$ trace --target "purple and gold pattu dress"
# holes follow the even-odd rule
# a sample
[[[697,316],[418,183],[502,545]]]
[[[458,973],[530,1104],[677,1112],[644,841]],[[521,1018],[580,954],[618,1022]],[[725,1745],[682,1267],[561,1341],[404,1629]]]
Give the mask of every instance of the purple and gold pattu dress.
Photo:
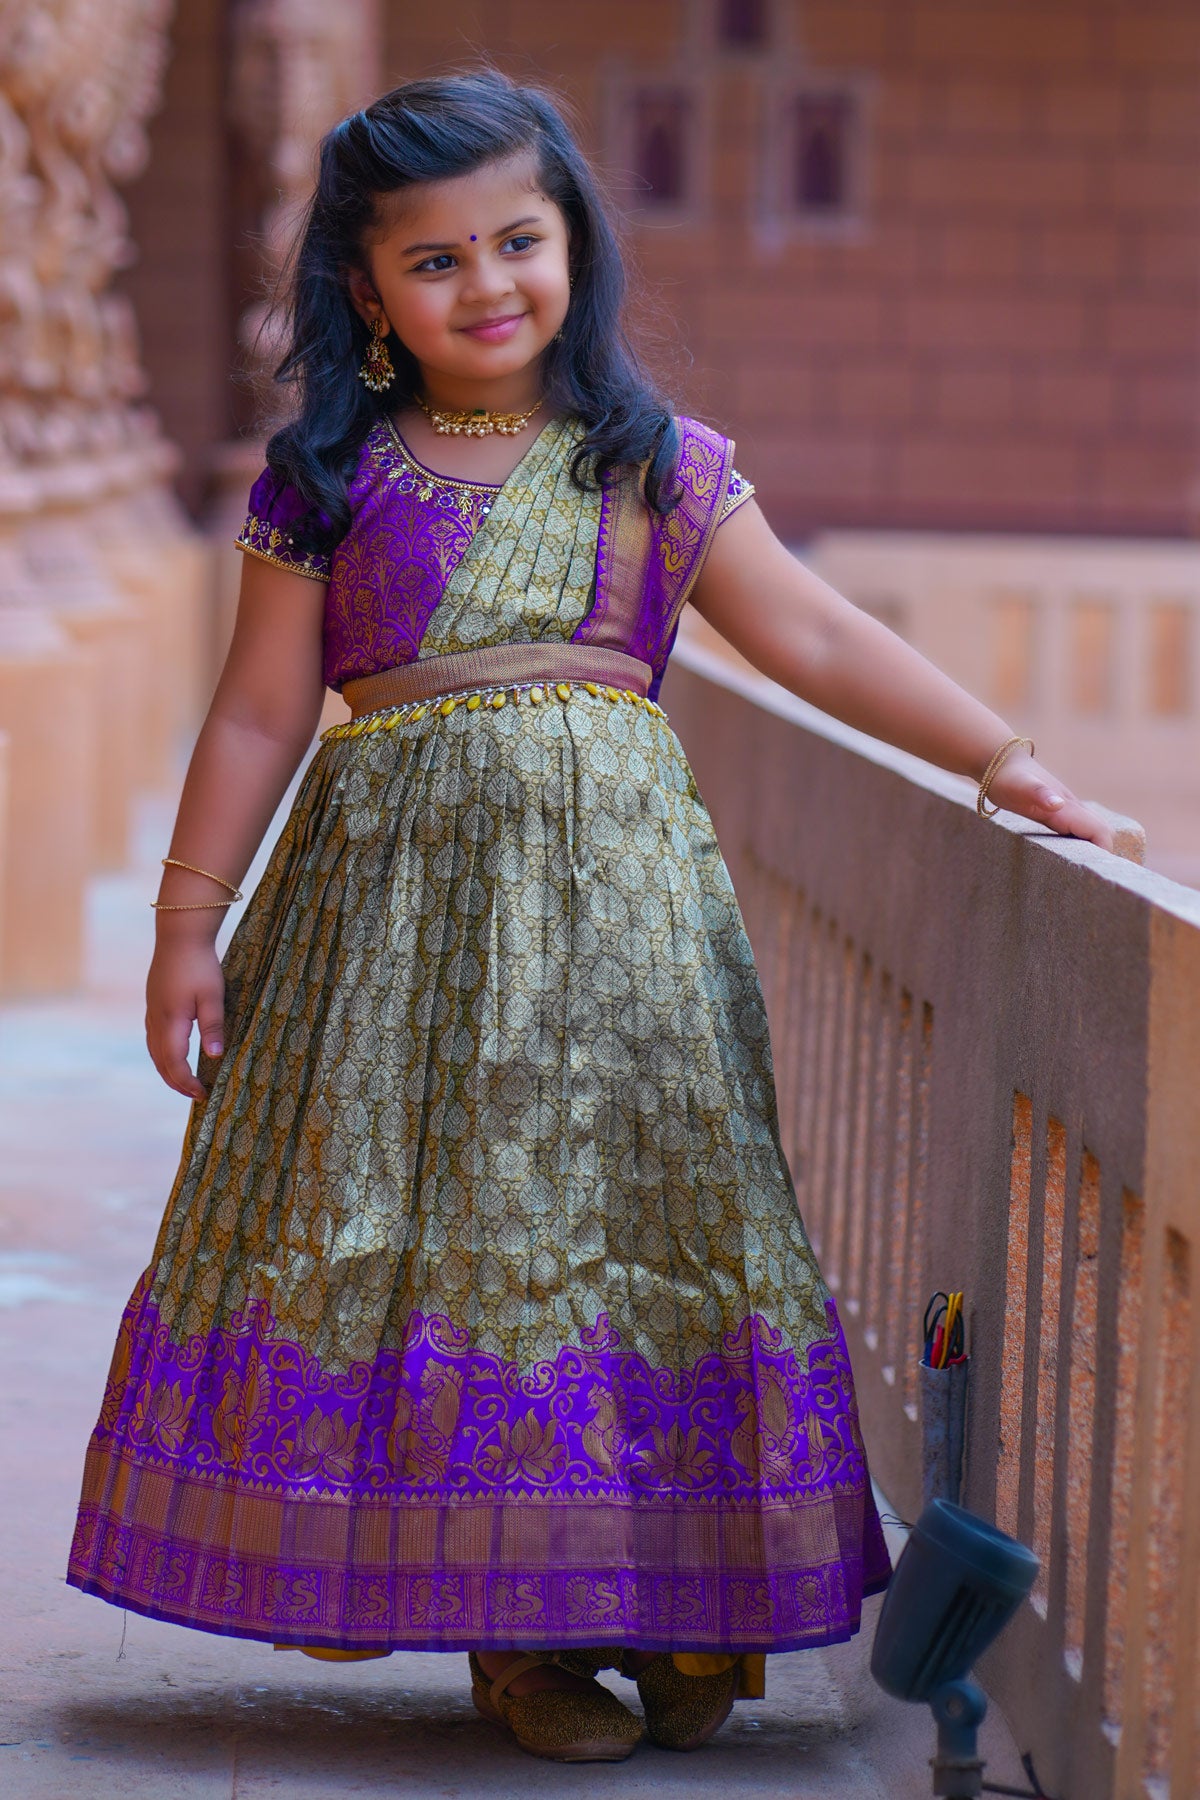
[[[388,420],[372,429],[351,492],[353,523],[330,559],[301,555],[288,538],[299,501],[263,472],[240,544],[328,582],[324,672],[355,716],[325,732],[225,955],[226,1052],[207,1058],[153,1259],[127,1307],[86,1469],[68,1580],[123,1607],[215,1632],[340,1651],[621,1646],[747,1656],[846,1639],[890,1570],[871,1493],[843,1335],[805,1234],[779,1138],[767,1022],[751,949],[709,818],[657,695],[680,611],[721,521],[751,491],[732,470],[729,441],[683,419],[679,504],[656,520],[629,479],[591,495],[570,480],[578,423],[554,420],[498,487],[447,480],[416,464]]]

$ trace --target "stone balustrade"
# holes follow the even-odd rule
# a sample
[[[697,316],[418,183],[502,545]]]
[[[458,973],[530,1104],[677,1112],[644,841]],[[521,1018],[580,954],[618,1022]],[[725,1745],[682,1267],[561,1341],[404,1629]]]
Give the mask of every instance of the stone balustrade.
[[[980,1668],[1049,1793],[1098,1800],[1185,1800],[1200,1790],[1196,1717],[1200,1526],[1200,1309],[1190,1293],[1200,1236],[1200,894],[1140,867],[1140,829],[1123,820],[1116,857],[1013,818],[979,819],[972,785],[836,724],[724,654],[710,633],[682,632],[662,696],[716,823],[762,972],[772,1030],[783,1136],[802,1212],[847,1327],[872,1468],[893,1504],[910,1521],[921,1507],[917,1370],[924,1302],[935,1289],[964,1289],[972,1369],[963,1503],[1035,1546],[1042,1563],[1036,1591]]]
[[[1200,544],[1186,540],[949,532],[832,531],[819,534],[806,549],[805,560],[822,578],[894,629],[1037,742],[1039,755],[1073,786],[1084,780],[1145,825],[1153,866],[1179,880],[1200,886]]]

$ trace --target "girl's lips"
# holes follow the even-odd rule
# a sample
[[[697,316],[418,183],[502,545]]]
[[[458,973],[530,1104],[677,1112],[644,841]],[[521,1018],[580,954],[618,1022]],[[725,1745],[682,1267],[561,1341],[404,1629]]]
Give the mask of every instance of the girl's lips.
[[[523,313],[482,322],[474,326],[462,328],[465,334],[485,342],[498,343],[508,341],[527,315]]]

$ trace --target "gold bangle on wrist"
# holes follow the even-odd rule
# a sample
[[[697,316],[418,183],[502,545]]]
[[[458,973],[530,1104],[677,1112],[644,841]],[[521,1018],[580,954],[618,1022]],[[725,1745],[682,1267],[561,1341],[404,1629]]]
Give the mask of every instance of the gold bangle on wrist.
[[[1014,735],[1004,742],[993,756],[979,782],[976,806],[977,811],[981,817],[991,817],[1001,809],[993,804],[989,811],[986,805],[987,790],[1006,758],[1018,744],[1028,744],[1031,757],[1035,754],[1033,741],[1031,738]]]
[[[225,907],[233,904],[233,899],[221,899],[207,902],[187,903],[167,903],[159,901],[152,901],[148,903],[154,908],[160,910],[195,910],[216,907]]]
[[[161,860],[163,866],[177,866],[194,873],[198,873],[217,882],[230,891],[231,899],[205,902],[187,903],[168,903],[160,901],[151,901],[150,905],[154,908],[164,910],[197,910],[215,906],[228,906],[243,898],[240,888],[218,875],[170,856],[164,856]]]
[[[163,866],[177,866],[193,872],[202,874],[216,881],[225,888],[229,890],[234,900],[242,899],[242,892],[235,884],[214,873],[169,856],[165,856],[161,860]]]

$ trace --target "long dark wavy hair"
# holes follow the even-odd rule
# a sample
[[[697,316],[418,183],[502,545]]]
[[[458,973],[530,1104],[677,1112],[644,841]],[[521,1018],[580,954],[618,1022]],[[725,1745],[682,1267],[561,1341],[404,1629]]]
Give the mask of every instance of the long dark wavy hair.
[[[580,418],[588,430],[572,461],[572,476],[581,488],[603,483],[621,469],[646,462],[645,498],[656,512],[669,511],[677,495],[678,434],[672,411],[644,368],[622,324],[625,276],[617,239],[591,171],[558,106],[545,92],[486,69],[403,84],[338,124],[320,141],[318,183],[286,268],[285,298],[280,302],[287,348],[273,375],[296,390],[295,412],[267,443],[268,462],[277,479],[291,483],[310,508],[293,530],[297,543],[311,549],[327,549],[343,535],[351,520],[347,493],[364,439],[380,416],[412,401],[419,379],[418,365],[393,332],[387,342],[397,374],[385,396],[370,393],[357,375],[370,335],[348,297],[347,271],[367,267],[364,240],[378,220],[382,198],[414,184],[457,177],[493,162],[531,151],[540,189],[557,204],[566,220],[573,290],[561,337],[542,352],[548,405]]]

